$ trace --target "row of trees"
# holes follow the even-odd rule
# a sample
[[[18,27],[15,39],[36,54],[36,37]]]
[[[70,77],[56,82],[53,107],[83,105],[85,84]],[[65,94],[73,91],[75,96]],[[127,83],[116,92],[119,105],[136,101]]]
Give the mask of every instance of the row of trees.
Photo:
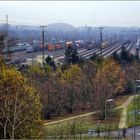
[[[55,70],[49,65],[47,64],[44,70],[46,72],[41,74],[42,69],[40,67],[32,66],[29,70],[34,67],[35,67],[41,72],[32,72],[32,74],[27,73],[28,77],[38,82],[36,82],[38,88],[41,92],[41,99],[43,105],[43,109],[42,114],[44,118],[49,119],[53,116],[58,116],[67,113],[72,113],[81,110],[88,109],[97,110],[95,109],[101,110],[100,115],[101,119],[105,119],[105,114],[106,100],[122,93],[125,91],[125,93],[129,93],[133,91],[134,80],[139,77],[139,65],[137,62],[133,62],[125,64],[120,64],[112,59],[104,59],[100,57],[96,57],[93,61],[88,61],[84,63],[67,65],[63,65]],[[31,77],[28,75],[32,75]]]
[[[82,110],[87,109],[100,110],[100,116],[102,120],[106,119],[105,116],[105,108],[106,100],[115,96],[125,90],[130,92],[132,90],[133,84],[135,77],[140,78],[140,74],[139,73],[140,67],[138,63],[134,63],[128,64],[124,66],[119,64],[115,61],[111,59],[96,58],[94,61],[88,61],[84,63],[67,65],[63,65],[54,69],[52,65],[47,60],[44,69],[37,65],[20,69],[21,73],[14,68],[5,65],[0,58],[0,96],[1,94],[0,102],[1,106],[0,111],[0,138],[12,138],[10,139],[18,138],[40,138],[42,134],[39,130],[42,130],[41,121],[41,116],[46,119],[50,119],[51,117]]]
[[[100,109],[104,110],[103,109],[105,101],[118,93],[123,91],[125,88],[126,83],[125,78],[125,73],[121,68],[118,63],[111,59],[108,60],[100,58],[100,60],[95,61],[97,62],[90,61],[78,65],[78,64],[65,65],[57,68],[56,70],[53,70],[50,65],[46,65],[44,71],[41,67],[37,66],[33,66],[26,71],[26,75],[31,79],[39,90],[41,94],[41,101],[43,105],[42,114],[44,118],[49,119],[53,116],[55,115],[56,116],[61,115],[67,113],[73,113],[74,111],[88,109],[93,109],[91,110]],[[106,119],[103,117],[105,116],[103,111],[102,118],[102,119]]]

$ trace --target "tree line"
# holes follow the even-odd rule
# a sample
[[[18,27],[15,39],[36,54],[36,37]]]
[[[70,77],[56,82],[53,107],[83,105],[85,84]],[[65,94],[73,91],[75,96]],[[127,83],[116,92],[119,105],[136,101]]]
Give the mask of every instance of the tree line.
[[[113,98],[121,93],[132,93],[135,80],[140,78],[140,73],[139,75],[140,68],[139,61],[134,59],[132,61],[128,61],[129,55],[126,55],[125,49],[119,57],[119,61],[113,56],[112,58],[106,59],[96,56],[91,57],[91,60],[84,62],[79,60],[77,55],[76,48],[73,51],[70,46],[66,52],[66,63],[60,66],[56,66],[54,62],[50,57],[46,58],[46,62],[43,68],[39,65],[26,66],[18,67],[8,66],[4,63],[2,58],[0,58],[0,105],[1,103],[0,112],[0,138],[8,138],[12,139],[19,138],[43,138],[43,124],[42,120],[73,113],[78,112],[85,110],[100,110],[99,115],[101,120],[106,120],[106,111],[105,113],[106,102],[108,99]],[[120,61],[123,55],[127,57],[123,57],[123,61]]]
[[[126,84],[126,80],[125,71],[121,69],[120,65],[116,61],[109,59],[98,58],[97,62],[91,61],[87,61],[86,63],[78,64],[73,64],[67,65],[67,64],[57,67],[55,71],[50,65],[46,64],[44,70],[40,66],[34,65],[27,69],[24,73],[31,81],[37,87],[40,92],[42,105],[42,114],[45,119],[49,119],[54,116],[58,116],[63,114],[67,114],[88,109],[91,110],[96,110],[102,107],[105,100],[111,98],[117,94],[124,91]],[[104,114],[101,118],[104,119]]]

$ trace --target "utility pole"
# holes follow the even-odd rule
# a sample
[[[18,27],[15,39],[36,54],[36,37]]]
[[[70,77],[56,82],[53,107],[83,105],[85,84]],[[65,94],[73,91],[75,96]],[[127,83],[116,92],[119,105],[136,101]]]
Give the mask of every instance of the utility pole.
[[[31,48],[32,58],[32,66],[33,64],[34,51],[34,47],[33,40],[33,35],[31,33],[31,38],[30,39],[32,40],[29,40],[29,45],[30,43],[32,50]]]
[[[103,42],[102,34],[102,30],[105,28],[101,26],[102,27],[97,28],[100,30],[100,47],[101,51],[100,52],[100,57],[102,54],[102,40]]]
[[[5,47],[7,51],[7,56],[11,61],[12,55],[10,49],[8,46],[8,42],[9,38],[8,40],[9,36],[9,28],[8,19],[8,15],[6,15],[6,32],[5,43]]]
[[[87,24],[85,24],[85,41],[87,41]]]
[[[18,43],[18,25],[16,25],[16,41],[17,39],[16,43]]]
[[[8,15],[6,15],[6,20],[7,32],[8,34]]]
[[[8,47],[8,15],[6,15],[6,34],[5,43],[5,47],[7,51],[7,57],[9,54],[8,50],[9,52]]]
[[[40,26],[42,29],[42,66],[44,69],[44,58],[45,60],[44,55],[44,46],[45,48],[44,43],[44,28],[47,26],[42,25],[44,26]]]

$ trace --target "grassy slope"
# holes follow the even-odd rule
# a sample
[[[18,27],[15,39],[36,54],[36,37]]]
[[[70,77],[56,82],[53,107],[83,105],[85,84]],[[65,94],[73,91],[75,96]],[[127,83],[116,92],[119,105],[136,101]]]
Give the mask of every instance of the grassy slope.
[[[76,134],[83,133],[87,133],[90,128],[97,129],[95,130],[100,129],[102,131],[106,130],[111,129],[111,130],[119,128],[118,127],[118,123],[120,118],[120,114],[121,110],[120,109],[118,110],[113,111],[111,118],[111,120],[108,116],[108,119],[106,121],[102,121],[102,122],[98,120],[97,115],[92,115],[80,118],[74,119],[75,120],[71,120],[64,122],[62,122],[57,124],[49,125],[45,126],[46,132],[47,134],[45,135],[72,135],[76,133]]]
[[[127,113],[127,117],[128,115],[127,120],[127,126],[130,127],[136,125],[140,125],[140,96],[137,97],[136,96],[132,103],[128,106]],[[136,109],[135,122],[134,121],[134,112]]]
[[[47,125],[45,126],[45,130],[46,136],[54,136],[54,137],[58,135],[72,135],[82,133],[87,133],[90,128],[96,129],[96,131],[99,127],[101,131],[107,130],[109,129],[113,130],[118,128],[118,124],[120,119],[120,116],[122,109],[118,109],[114,111],[113,111],[111,119],[110,119],[108,115],[108,120],[100,122],[97,116],[97,114],[91,115],[86,116],[75,119],[70,120],[59,123],[51,124],[52,125]],[[116,99],[115,100],[117,106],[123,105],[121,104],[129,97],[127,96],[122,96]],[[56,118],[55,119],[56,121]]]

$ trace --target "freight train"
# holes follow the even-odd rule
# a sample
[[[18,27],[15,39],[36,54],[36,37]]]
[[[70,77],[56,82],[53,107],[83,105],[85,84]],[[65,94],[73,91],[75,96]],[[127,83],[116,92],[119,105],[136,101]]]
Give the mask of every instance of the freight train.
[[[63,48],[62,44],[51,44],[49,43],[47,47],[49,51],[54,51],[55,50],[62,49]]]

